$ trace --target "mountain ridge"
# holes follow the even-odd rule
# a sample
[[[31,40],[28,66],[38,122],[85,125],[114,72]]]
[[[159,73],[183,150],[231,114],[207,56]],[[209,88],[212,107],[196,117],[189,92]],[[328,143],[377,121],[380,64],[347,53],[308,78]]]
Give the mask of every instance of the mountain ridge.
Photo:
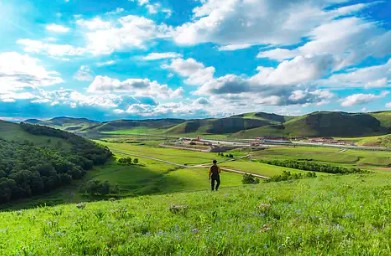
[[[138,120],[124,119],[102,122],[92,120],[84,118],[61,117],[57,117],[47,120],[31,119],[24,121],[28,123],[49,126],[69,131],[80,133],[92,133],[113,132],[121,130],[129,130],[142,127],[158,129],[163,134],[177,135],[188,134],[229,134],[240,137],[275,136],[303,136],[307,137],[326,136],[336,136],[345,137],[379,135],[385,135],[391,133],[391,111],[380,111],[364,113],[353,113],[338,111],[317,111],[311,113],[299,116],[284,116],[273,113],[257,112],[245,113],[228,117],[218,118],[192,119],[165,118],[157,119],[146,119]]]

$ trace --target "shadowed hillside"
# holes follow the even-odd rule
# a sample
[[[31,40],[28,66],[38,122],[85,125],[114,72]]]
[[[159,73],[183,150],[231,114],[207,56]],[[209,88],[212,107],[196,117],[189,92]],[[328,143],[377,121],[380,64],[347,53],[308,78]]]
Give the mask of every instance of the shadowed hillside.
[[[217,134],[224,134],[236,138],[252,138],[260,136],[303,136],[307,137],[320,136],[336,136],[347,137],[381,135],[387,134],[391,132],[391,111],[382,111],[384,112],[362,113],[330,112],[316,112],[301,116],[294,117],[260,112],[256,113],[247,113],[224,118],[186,120],[170,118],[164,119],[130,120],[118,120],[101,123],[82,118],[70,118],[64,117],[43,121],[32,119],[27,121],[28,123],[45,125],[82,134],[96,135],[101,133],[121,131],[124,134],[128,133],[143,133],[148,134],[152,132],[155,134],[177,135],[190,134],[194,135]]]
[[[368,114],[360,113],[355,114],[340,112],[316,112],[311,114],[293,119],[284,124],[287,134],[295,136],[360,136],[378,134],[386,133],[386,129],[382,128],[380,121]]]

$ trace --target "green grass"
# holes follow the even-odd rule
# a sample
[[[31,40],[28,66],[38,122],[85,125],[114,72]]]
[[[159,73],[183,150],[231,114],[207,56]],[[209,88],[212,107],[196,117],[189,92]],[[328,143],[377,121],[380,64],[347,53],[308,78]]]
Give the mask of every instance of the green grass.
[[[110,143],[101,141],[100,144],[107,146],[115,153],[119,153],[124,152],[138,156],[145,156],[152,157],[181,164],[194,164],[211,163],[212,160],[215,159],[219,161],[226,160],[222,157],[216,155],[218,154],[191,151],[175,149],[158,147],[151,147],[147,146],[130,144],[126,143]]]
[[[5,213],[0,213],[0,254],[5,256],[10,255],[252,255],[388,255],[391,249],[391,191],[389,174],[367,174],[369,175],[329,176],[285,182],[243,186],[239,188],[223,188],[218,192],[205,191],[154,196],[146,196],[110,202],[87,203],[83,209],[78,209],[75,204],[41,208]],[[180,206],[177,212],[170,211],[172,205]]]
[[[314,147],[275,147],[253,153],[254,158],[265,159],[269,160],[276,159],[312,159],[318,162],[352,166],[370,167],[373,166],[386,166],[391,164],[390,152],[382,151],[350,150],[342,150],[338,148]]]
[[[5,140],[12,141],[23,142],[28,141],[33,143],[36,145],[45,145],[43,146],[51,145],[55,146],[56,145],[60,145],[69,148],[70,146],[71,145],[64,140],[59,138],[44,136],[40,136],[31,134],[23,130],[19,125],[19,124],[9,122],[1,121],[0,119],[0,138]]]
[[[305,171],[289,168],[276,166],[258,162],[253,161],[249,161],[241,160],[239,161],[227,162],[220,164],[221,167],[225,167],[239,170],[251,173],[259,174],[265,176],[270,177],[278,175],[280,175],[285,171],[290,171],[292,174],[297,173],[301,173],[305,174],[306,172]],[[326,175],[323,173],[316,173],[319,175]]]
[[[102,134],[123,135],[141,135],[139,134],[146,135],[144,134],[159,135],[164,134],[165,130],[165,129],[154,128],[146,127],[137,127],[135,128],[123,130],[118,130],[112,131],[102,132]]]

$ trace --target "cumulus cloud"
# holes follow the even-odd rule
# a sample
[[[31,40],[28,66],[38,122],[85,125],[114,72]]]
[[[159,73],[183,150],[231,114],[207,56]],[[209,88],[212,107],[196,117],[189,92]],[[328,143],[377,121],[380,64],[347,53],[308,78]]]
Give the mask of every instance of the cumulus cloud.
[[[344,73],[335,74],[327,79],[321,81],[321,85],[332,87],[350,87],[371,88],[388,87],[391,83],[391,59],[389,59],[387,63],[380,65],[372,66],[361,68],[356,68],[348,71]]]
[[[46,30],[51,32],[60,33],[66,33],[70,31],[70,28],[67,27],[62,25],[54,24],[49,24],[46,26]]]
[[[90,68],[90,67],[86,65],[81,65],[83,66],[80,66],[79,70],[75,73],[74,78],[75,79],[79,81],[92,81],[93,79],[93,72]]]
[[[318,55],[332,55],[334,59],[334,63],[333,70],[336,71],[355,64],[370,56],[377,57],[382,57],[391,53],[391,45],[386,42],[391,40],[391,31],[387,31],[379,27],[377,23],[368,21],[355,17],[348,17],[335,20],[319,25],[306,35],[310,41],[299,47],[291,50],[288,49],[278,48],[260,52],[258,55],[259,58],[268,58],[280,61],[286,59],[293,58],[297,56]]]
[[[334,63],[333,57],[329,55],[316,55],[314,56],[310,55],[308,56],[298,56],[291,60],[286,60],[282,62],[275,68],[258,67],[259,74],[256,75],[251,79],[255,82],[262,84],[285,85],[290,85],[303,83],[318,79],[329,72],[332,68]]]
[[[312,29],[321,24],[343,15],[346,15],[360,10],[367,6],[363,4],[355,6],[345,7],[340,9],[327,11],[328,8],[341,1],[329,0],[314,1],[296,0],[287,2],[282,0],[253,0],[249,1],[233,0],[226,0],[222,5],[220,0],[207,0],[201,1],[202,5],[193,10],[194,16],[192,21],[184,24],[176,29],[174,34],[174,38],[177,43],[188,45],[207,42],[211,42],[223,45],[263,44],[282,45],[294,44],[300,42],[302,36],[308,34]]]
[[[179,97],[183,94],[183,89],[179,88],[175,90],[170,89],[167,85],[162,85],[155,81],[152,81],[148,79],[128,79],[123,81],[113,78],[105,76],[96,76],[94,80],[90,85],[87,90],[88,92],[93,93],[126,93],[130,95],[137,96],[152,96],[158,98],[164,98],[162,99]]]
[[[347,97],[341,100],[341,106],[346,107],[350,107],[352,106],[365,104],[385,97],[390,93],[386,91],[385,91],[378,95],[372,94],[354,94]]]
[[[198,86],[197,90],[192,94],[219,98],[225,100],[224,107],[226,110],[228,103],[241,108],[249,103],[263,105],[279,105],[302,104],[323,104],[328,103],[330,99],[335,96],[329,90],[321,90],[314,88],[307,82],[311,79],[319,78],[328,68],[330,63],[324,61],[324,58],[309,58],[299,57],[291,61],[282,62],[277,68],[259,68],[259,73],[250,77],[229,74],[219,77],[214,77],[215,69],[212,67],[206,67],[201,63],[193,59],[178,59],[172,60],[171,64],[165,67],[185,78],[185,82],[189,84]],[[301,65],[296,65],[298,61]]]
[[[387,108],[391,108],[391,102],[390,102],[385,105]]]
[[[181,54],[173,52],[163,52],[161,53],[153,52],[149,54],[148,55],[143,57],[142,59],[148,61],[159,60],[164,59],[168,59],[177,58],[181,57]]]
[[[167,8],[163,8],[161,4],[159,3],[152,3],[148,0],[131,0],[129,1],[136,2],[139,6],[143,6],[148,10],[149,14],[155,14],[159,12],[161,12],[165,13],[167,17],[171,16],[172,12],[171,10]]]
[[[109,54],[115,51],[119,51],[134,48],[145,48],[146,43],[156,38],[162,38],[166,37],[169,29],[166,25],[158,25],[152,20],[139,16],[129,15],[120,18],[115,22],[102,21],[99,17],[91,20],[81,20],[77,22],[80,27],[86,30],[87,50],[96,55],[105,54]]]
[[[215,71],[215,67],[206,67],[201,63],[191,58],[187,59],[177,58],[172,61],[170,65],[163,66],[163,67],[172,71],[180,75],[181,76],[186,78],[185,83],[192,85],[198,85],[203,84],[213,79]]]
[[[14,91],[29,87],[36,87],[49,86],[59,84],[63,82],[63,80],[58,72],[54,71],[50,71],[46,70],[39,60],[28,55],[25,55],[14,52],[4,52],[0,54],[0,91]]]

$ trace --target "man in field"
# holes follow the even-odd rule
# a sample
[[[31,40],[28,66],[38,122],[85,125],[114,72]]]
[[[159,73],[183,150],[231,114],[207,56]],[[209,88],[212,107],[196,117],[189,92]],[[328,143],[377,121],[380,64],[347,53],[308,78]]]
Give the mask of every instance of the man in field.
[[[220,185],[220,174],[221,170],[220,169],[217,165],[217,161],[215,160],[213,160],[213,164],[210,168],[209,173],[209,180],[211,180],[211,187],[212,191],[216,190],[217,191]],[[215,185],[216,182],[216,187]]]

